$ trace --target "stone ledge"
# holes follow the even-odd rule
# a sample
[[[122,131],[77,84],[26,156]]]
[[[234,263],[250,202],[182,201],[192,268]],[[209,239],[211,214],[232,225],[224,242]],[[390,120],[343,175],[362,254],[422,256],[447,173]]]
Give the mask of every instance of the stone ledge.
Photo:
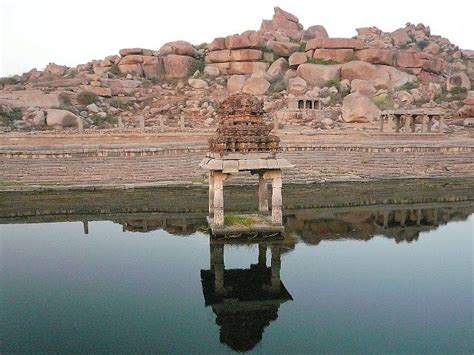
[[[124,146],[120,147],[115,146],[111,147],[92,146],[81,148],[74,148],[70,149],[66,147],[58,149],[30,148],[22,150],[17,147],[4,147],[0,148],[0,158],[7,158],[39,159],[52,157],[59,158],[66,158],[86,156],[91,157],[95,156],[102,157],[154,156],[184,154],[189,153],[207,153],[207,146],[193,146],[166,148],[162,147],[145,147],[141,148]],[[422,143],[418,144],[414,143],[397,145],[391,144],[370,145],[368,144],[339,144],[335,143],[327,144],[315,144],[307,143],[299,144],[287,143],[281,147],[282,152],[309,151],[344,151],[367,152],[470,152],[474,152],[474,144],[465,145],[448,142],[444,146]]]

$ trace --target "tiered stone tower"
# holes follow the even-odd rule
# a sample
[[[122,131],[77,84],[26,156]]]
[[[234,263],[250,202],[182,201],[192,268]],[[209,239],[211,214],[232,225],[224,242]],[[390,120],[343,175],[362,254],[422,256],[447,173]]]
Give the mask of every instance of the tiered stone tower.
[[[244,94],[238,94],[230,97],[222,102],[218,109],[218,115],[219,124],[215,136],[209,139],[209,146],[210,152],[225,154],[238,152],[241,153],[259,152],[264,153],[275,153],[279,151],[279,137],[269,134],[273,127],[264,123],[263,116],[264,114],[262,102],[253,96]]]
[[[271,225],[263,226],[261,231],[283,231],[282,220],[282,178],[281,169],[294,167],[285,159],[277,158],[277,153],[281,150],[279,145],[280,139],[276,136],[270,134],[272,127],[264,122],[263,102],[254,96],[244,94],[236,94],[224,100],[217,109],[219,124],[215,135],[209,139],[209,152],[200,164],[202,168],[209,171],[209,210],[211,231],[215,234],[226,234],[226,229],[224,225],[224,213],[223,182],[235,173],[248,171],[252,174],[259,174],[259,212],[266,213],[269,209],[267,187],[267,181],[270,180],[272,185],[272,212]]]

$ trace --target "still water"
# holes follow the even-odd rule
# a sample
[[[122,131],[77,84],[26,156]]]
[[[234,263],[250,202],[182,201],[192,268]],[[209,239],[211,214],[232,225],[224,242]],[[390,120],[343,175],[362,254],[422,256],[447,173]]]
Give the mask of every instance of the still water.
[[[285,239],[276,241],[225,242],[212,240],[205,229],[205,209],[191,203],[205,197],[199,190],[182,205],[175,203],[169,211],[125,205],[115,197],[100,200],[102,214],[91,211],[98,202],[88,196],[26,196],[32,202],[18,207],[0,202],[0,278],[1,352],[127,352],[218,353],[251,351],[258,353],[372,352],[473,353],[473,253],[474,205],[463,189],[458,195],[451,187],[443,191],[412,194],[410,201],[398,202],[400,194],[378,196],[364,193],[367,187],[346,187],[344,201],[350,201],[350,207],[341,205],[336,197],[324,199],[310,187],[289,192],[284,220],[287,230]],[[161,200],[155,206],[166,204],[162,192],[143,192],[136,200],[160,194]],[[11,201],[23,201],[24,196],[1,195]],[[53,210],[63,204],[70,205],[69,209]],[[367,191],[376,191],[378,186],[369,186]],[[238,192],[234,192],[234,200],[240,200]]]

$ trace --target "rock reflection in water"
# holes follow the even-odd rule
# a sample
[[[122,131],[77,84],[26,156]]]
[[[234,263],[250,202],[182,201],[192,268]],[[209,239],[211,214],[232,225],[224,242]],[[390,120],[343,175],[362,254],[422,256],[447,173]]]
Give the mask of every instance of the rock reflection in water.
[[[245,269],[226,269],[224,259],[224,243],[210,240],[210,270],[201,270],[201,279],[205,305],[211,307],[216,316],[216,323],[220,328],[220,342],[225,344],[235,351],[243,352],[251,350],[261,341],[264,330],[270,323],[278,318],[278,311],[281,304],[293,298],[285,287],[280,278],[281,262],[281,254],[294,248],[294,244],[281,241],[256,243],[258,247],[258,262]],[[268,268],[266,259],[267,247],[271,252],[271,262]]]
[[[295,211],[296,212],[285,216],[286,233],[296,233],[305,243],[316,245],[323,240],[353,239],[362,240],[370,240],[376,235],[381,235],[387,238],[393,239],[398,243],[403,241],[410,242],[418,240],[420,233],[437,229],[440,225],[444,225],[449,222],[466,220],[470,214],[474,213],[474,207],[472,203],[462,204],[458,207],[451,207],[449,202],[444,208],[442,203],[435,207],[429,205],[425,208],[408,204],[401,207],[386,207],[379,209],[368,207],[355,207],[343,212],[336,209]]]

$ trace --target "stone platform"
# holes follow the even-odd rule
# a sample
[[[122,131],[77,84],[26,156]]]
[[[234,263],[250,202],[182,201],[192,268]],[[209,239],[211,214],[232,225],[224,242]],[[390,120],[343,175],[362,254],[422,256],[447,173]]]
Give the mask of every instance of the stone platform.
[[[272,223],[271,216],[258,215],[259,221],[256,223],[249,226],[241,225],[240,224],[219,226],[214,223],[213,218],[207,217],[209,228],[211,233],[211,237],[218,239],[223,238],[229,239],[262,240],[279,238],[283,238],[284,226],[282,225],[273,225]],[[250,216],[256,216],[254,215],[240,215],[238,216],[244,218]]]

